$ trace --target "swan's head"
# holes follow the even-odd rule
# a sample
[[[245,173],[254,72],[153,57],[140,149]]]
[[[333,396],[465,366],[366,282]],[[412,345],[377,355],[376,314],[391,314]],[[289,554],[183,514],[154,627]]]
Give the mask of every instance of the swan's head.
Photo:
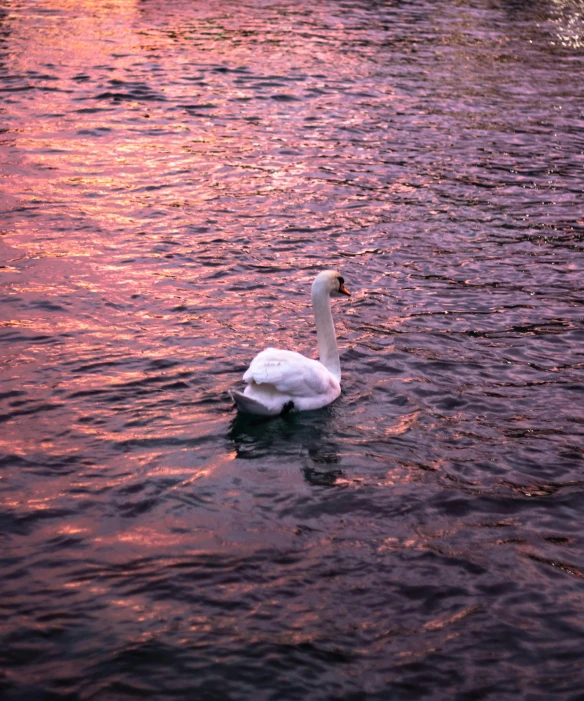
[[[315,279],[312,286],[313,294],[317,292],[324,293],[332,297],[337,297],[345,295],[350,297],[350,293],[345,286],[344,279],[339,272],[332,270],[327,270],[320,273]]]

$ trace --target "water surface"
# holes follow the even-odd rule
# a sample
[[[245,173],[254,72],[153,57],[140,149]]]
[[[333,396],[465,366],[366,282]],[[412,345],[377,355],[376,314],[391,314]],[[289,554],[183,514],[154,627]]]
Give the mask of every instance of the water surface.
[[[160,0],[13,0],[0,6],[1,175],[0,266],[0,501],[1,547],[0,692],[6,700],[247,699],[582,699],[584,617],[584,401],[583,247],[584,225],[584,6],[577,0],[368,1],[362,0],[167,2]],[[328,409],[264,422],[236,416],[229,396],[254,354],[269,344],[316,353],[309,289],[316,272],[329,267],[340,269],[353,295],[332,305],[342,354],[343,395]]]

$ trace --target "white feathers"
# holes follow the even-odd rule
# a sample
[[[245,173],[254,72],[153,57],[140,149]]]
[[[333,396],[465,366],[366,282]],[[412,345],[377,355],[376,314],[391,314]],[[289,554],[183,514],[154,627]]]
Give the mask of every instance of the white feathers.
[[[321,362],[311,359],[293,351],[269,348],[259,353],[252,361],[243,378],[247,385],[243,394],[233,390],[232,395],[239,410],[248,413],[270,416],[293,410],[300,411],[316,409],[325,406],[335,400],[340,394],[340,366],[336,339],[330,311],[330,295],[349,294],[345,288],[343,279],[336,271],[323,271],[313,282],[312,296]]]

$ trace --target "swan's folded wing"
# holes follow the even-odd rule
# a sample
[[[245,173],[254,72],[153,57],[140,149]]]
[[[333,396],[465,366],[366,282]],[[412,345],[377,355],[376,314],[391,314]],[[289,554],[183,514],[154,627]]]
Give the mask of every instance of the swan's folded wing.
[[[272,384],[279,392],[292,396],[306,396],[323,394],[329,391],[334,380],[328,370],[320,363],[295,352],[269,348],[257,355],[252,361],[249,368],[242,378],[248,383],[254,382],[258,384]]]

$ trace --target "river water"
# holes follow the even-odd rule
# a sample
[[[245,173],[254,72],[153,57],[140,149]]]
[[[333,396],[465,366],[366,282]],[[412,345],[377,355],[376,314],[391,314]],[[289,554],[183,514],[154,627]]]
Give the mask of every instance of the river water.
[[[0,696],[10,701],[169,699],[236,700],[582,699],[584,680],[584,291],[584,4],[576,0],[314,0],[178,1],[148,0],[6,0],[0,3],[1,176],[0,299]],[[339,269],[353,297],[333,302],[343,373],[343,395],[327,409],[265,421],[236,416],[229,396],[256,352],[269,345],[316,353],[309,285],[318,271]]]

